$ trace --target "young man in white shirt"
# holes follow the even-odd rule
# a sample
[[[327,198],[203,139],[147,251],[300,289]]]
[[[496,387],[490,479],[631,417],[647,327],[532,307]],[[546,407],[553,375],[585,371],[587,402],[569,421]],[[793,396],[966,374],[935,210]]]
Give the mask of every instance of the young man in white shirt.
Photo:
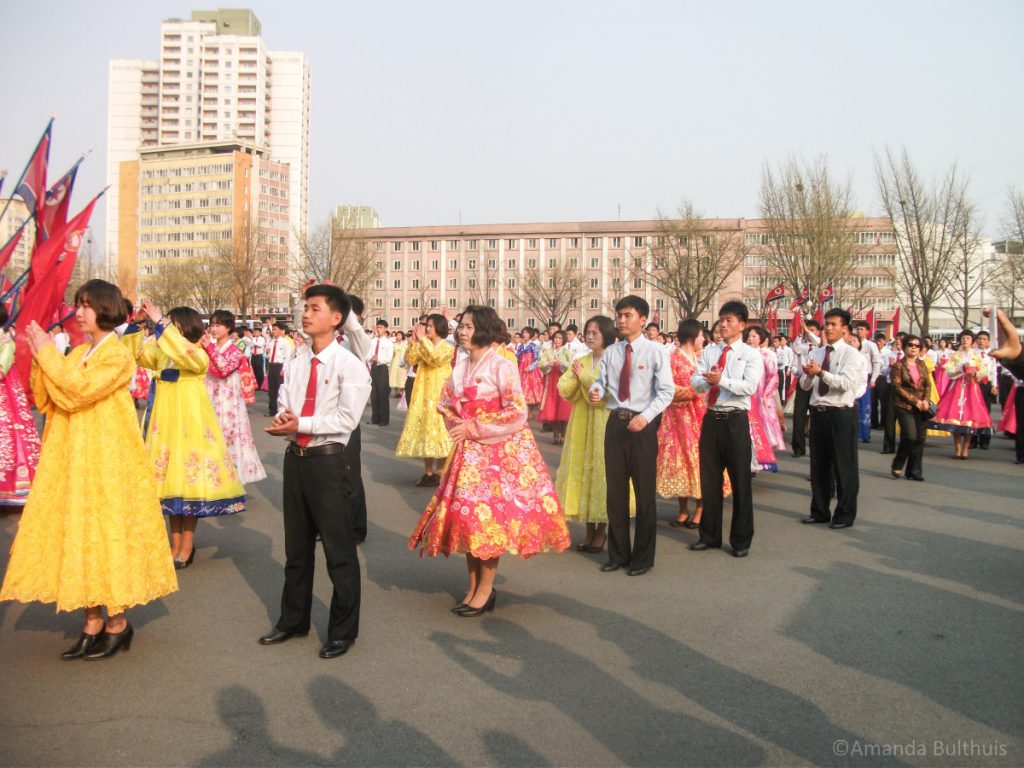
[[[262,389],[265,376],[265,353],[267,340],[264,336],[262,327],[257,326],[253,331],[253,354],[251,362],[258,389]]]
[[[273,630],[260,638],[260,644],[272,645],[309,633],[317,534],[321,537],[329,575],[333,586],[327,637],[319,657],[331,659],[346,653],[358,635],[360,603],[360,568],[356,551],[352,498],[353,489],[346,453],[348,440],[358,425],[371,390],[369,374],[364,363],[335,342],[335,330],[341,328],[351,309],[346,295],[336,286],[314,285],[307,289],[302,324],[310,339],[286,365],[286,377],[280,389],[280,411],[266,432],[288,439],[283,470],[283,503],[286,565],[280,617]]]
[[[759,351],[745,344],[741,339],[749,317],[746,305],[738,301],[728,301],[720,308],[718,325],[723,341],[705,348],[697,362],[697,369],[691,380],[692,388],[699,393],[708,392],[707,409],[702,423],[699,446],[701,487],[703,494],[703,511],[699,527],[700,539],[688,547],[692,552],[720,548],[722,544],[723,490],[724,473],[728,471],[733,493],[733,509],[729,538],[733,556],[739,558],[748,556],[754,532],[751,472],[752,447],[748,414],[751,398],[764,374],[764,364]]]
[[[855,323],[855,332],[861,344],[861,353],[865,359],[868,388],[864,395],[858,398],[859,426],[859,437],[862,442],[870,443],[872,400],[872,394],[881,373],[882,363],[880,354],[877,346],[870,338],[870,326],[868,322],[861,320]]]
[[[806,524],[825,523],[834,529],[851,528],[856,517],[859,486],[858,451],[857,447],[858,421],[857,397],[866,389],[867,369],[865,357],[856,349],[843,341],[850,330],[850,313],[837,308],[826,312],[824,331],[825,346],[815,349],[804,366],[800,382],[801,389],[810,393],[811,427],[810,450],[812,494],[810,515],[801,521]],[[834,513],[829,510],[834,487],[838,501]]]
[[[289,338],[287,325],[283,322],[276,322],[273,327],[273,338],[268,342],[266,351],[267,373],[267,387],[269,406],[267,416],[275,416],[277,412],[279,391],[282,381],[284,365],[291,359],[295,349],[294,342]]]
[[[806,434],[806,422],[810,399],[810,393],[797,386],[794,396],[794,406],[792,424],[792,450],[794,458],[803,457],[807,453]],[[819,347],[821,327],[817,321],[813,319],[804,320],[804,330],[802,336],[793,340],[794,363],[793,374],[800,377],[803,367],[809,359],[812,352]]]
[[[572,355],[574,359],[581,357],[589,353],[590,351],[585,342],[579,338],[577,325],[569,324],[565,329],[567,340],[566,344],[572,351]]]
[[[976,336],[975,342],[981,353],[987,377],[982,379],[980,386],[982,394],[987,410],[990,416],[992,406],[996,401],[998,394],[998,375],[997,360],[990,355],[991,349],[991,340],[989,332],[981,329]],[[991,439],[991,431],[985,434],[974,434],[971,439],[970,447],[977,447],[983,450],[989,450]]]
[[[779,380],[779,393],[781,401],[785,407],[794,375],[793,370],[796,361],[796,357],[788,342],[788,337],[784,334],[780,334],[776,337],[777,345],[776,349],[777,369]]]
[[[390,409],[389,396],[390,392],[389,377],[389,368],[393,358],[394,344],[387,334],[388,330],[388,323],[385,319],[381,318],[375,322],[375,338],[371,344],[371,351],[368,363],[372,382],[371,403],[371,418],[368,424],[375,424],[383,427],[389,425]]]

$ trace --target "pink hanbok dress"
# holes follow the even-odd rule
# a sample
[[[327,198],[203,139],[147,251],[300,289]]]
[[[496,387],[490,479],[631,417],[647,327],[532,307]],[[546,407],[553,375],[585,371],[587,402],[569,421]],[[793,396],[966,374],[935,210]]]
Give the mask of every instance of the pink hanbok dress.
[[[931,428],[943,430],[956,434],[987,434],[992,432],[992,422],[982,394],[981,386],[974,376],[983,367],[982,356],[975,350],[954,353],[944,368],[944,372],[950,383],[940,398],[936,415],[929,424]]]
[[[31,414],[30,407],[15,362],[15,344],[10,335],[3,333],[0,337],[0,438],[0,509],[16,511],[25,504],[34,478],[40,455],[40,438]]]
[[[490,349],[478,363],[472,364],[468,356],[459,361],[443,389],[438,407],[450,427],[454,418],[468,420],[470,437],[456,444],[437,489],[407,543],[410,549],[419,547],[424,555],[467,553],[484,560],[508,553],[526,558],[544,551],[564,551],[570,542],[561,504],[527,421],[527,408],[515,365]]]
[[[752,450],[751,470],[755,472],[762,471],[778,472],[778,468],[774,448],[784,449],[785,445],[781,435],[781,430],[774,402],[774,396],[778,386],[778,376],[774,351],[760,349],[765,371],[750,401],[750,408],[748,413]]]
[[[243,484],[262,480],[267,476],[260,459],[253,438],[250,422],[243,395],[241,372],[247,363],[245,355],[231,340],[225,342],[218,348],[210,342],[205,348],[210,361],[205,382],[226,443],[227,449],[235,464],[239,478]]]

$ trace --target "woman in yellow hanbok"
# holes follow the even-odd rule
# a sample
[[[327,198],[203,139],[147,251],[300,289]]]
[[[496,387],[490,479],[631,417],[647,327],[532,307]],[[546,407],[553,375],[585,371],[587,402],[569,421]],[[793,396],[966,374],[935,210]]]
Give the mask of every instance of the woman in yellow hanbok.
[[[200,315],[190,308],[177,307],[164,316],[152,302],[144,299],[141,310],[156,324],[152,340],[143,345],[137,327],[130,327],[122,339],[134,353],[139,364],[156,371],[155,390],[143,426],[145,440],[155,471],[163,513],[169,516],[175,568],[188,568],[195,555],[194,534],[198,518],[237,513],[245,510],[244,489],[238,477],[234,461],[227,447],[205,384],[210,359],[199,344],[205,329]]]
[[[26,339],[34,358],[30,382],[37,409],[47,417],[37,472],[12,548],[0,600],[54,602],[58,611],[85,609],[85,624],[78,642],[62,656],[66,659],[101,659],[129,649],[134,632],[125,615],[126,609],[175,592],[177,584],[152,471],[138,428],[137,416],[128,388],[137,367],[128,350],[118,342],[114,328],[124,320],[124,301],[116,285],[93,279],[79,288],[75,298],[77,322],[92,338],[91,344],[78,345],[66,358],[35,322],[26,330]]]
[[[407,373],[404,354],[409,345],[405,338],[404,332],[399,331],[396,335],[392,360],[389,366],[389,387],[395,391],[391,394],[396,397],[404,390]]]
[[[425,473],[416,484],[422,487],[439,485],[441,469],[453,446],[442,416],[437,410],[442,388],[452,372],[452,359],[455,353],[454,346],[445,341],[449,324],[442,314],[432,314],[421,319],[413,332],[414,339],[405,353],[406,364],[416,366],[416,381],[409,404],[404,428],[396,449],[396,456],[423,457]]]

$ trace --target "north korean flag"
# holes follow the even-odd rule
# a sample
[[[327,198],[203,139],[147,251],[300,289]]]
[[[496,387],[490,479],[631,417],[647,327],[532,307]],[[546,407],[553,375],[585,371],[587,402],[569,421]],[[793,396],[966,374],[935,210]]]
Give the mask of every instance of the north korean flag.
[[[785,296],[785,286],[784,282],[780,282],[779,284],[769,291],[765,298],[765,303],[769,304],[780,300],[784,300]]]
[[[834,297],[833,285],[831,282],[825,286],[818,298],[818,305],[833,301]]]
[[[30,211],[35,211],[38,219],[42,219],[43,209],[45,205],[47,164],[51,140],[52,124],[51,120],[38,143],[20,184],[13,192],[21,197]]]
[[[45,241],[52,232],[56,232],[66,224],[71,195],[78,168],[77,164],[47,191],[45,203],[41,214],[37,219],[37,245]]]
[[[789,308],[792,312],[805,303],[810,300],[810,294],[809,285],[803,289],[803,290],[793,301]]]

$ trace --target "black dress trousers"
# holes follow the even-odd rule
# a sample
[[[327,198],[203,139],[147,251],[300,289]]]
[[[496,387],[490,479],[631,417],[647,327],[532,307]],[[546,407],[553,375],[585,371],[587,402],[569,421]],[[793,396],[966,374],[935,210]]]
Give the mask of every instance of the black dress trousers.
[[[333,591],[329,616],[327,640],[353,640],[358,636],[360,603],[360,569],[353,530],[352,490],[345,452],[327,455],[299,457],[287,451],[284,458],[283,487],[283,506],[286,564],[280,618],[276,628],[288,632],[303,632],[309,630],[313,588],[316,534],[320,534]]]
[[[857,512],[857,499],[859,491],[859,476],[857,443],[859,423],[858,407],[854,406],[847,408],[811,408],[811,474],[812,496],[810,515],[823,522],[832,521],[853,525]],[[829,511],[834,488],[837,499],[834,514]]]
[[[699,526],[700,540],[711,547],[721,547],[723,522],[723,472],[728,472],[732,487],[733,511],[730,528],[730,544],[734,550],[749,549],[754,533],[751,472],[752,448],[747,410],[716,411],[709,409],[703,418],[699,444],[701,485],[703,510]]]
[[[798,385],[795,391],[792,424],[792,449],[795,456],[804,455],[807,451],[807,447],[805,434],[806,430],[806,423],[811,393]]]
[[[605,436],[605,464],[607,485],[608,543],[609,562],[633,569],[649,568],[654,566],[656,539],[656,496],[657,432],[661,419],[659,414],[641,432],[632,432],[627,429],[629,421],[613,411],[609,419]],[[634,539],[630,547],[629,514],[630,480],[636,493],[636,509]]]
[[[268,363],[267,388],[269,404],[268,412],[276,415],[278,411],[278,396],[281,385],[283,381],[283,363]]]
[[[390,416],[390,401],[389,366],[385,364],[375,364],[370,367],[371,387],[371,422],[383,426],[389,425]]]

